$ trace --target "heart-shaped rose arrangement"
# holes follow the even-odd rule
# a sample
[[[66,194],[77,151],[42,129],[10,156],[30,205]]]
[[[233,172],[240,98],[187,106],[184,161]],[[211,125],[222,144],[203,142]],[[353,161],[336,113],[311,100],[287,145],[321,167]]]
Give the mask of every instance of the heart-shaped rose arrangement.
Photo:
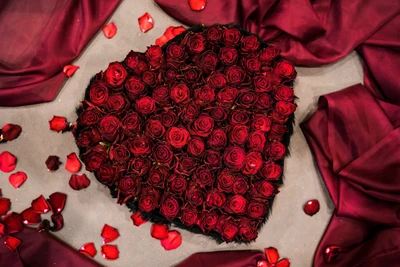
[[[74,132],[82,161],[101,183],[107,185],[120,204],[126,203],[133,211],[139,210],[146,219],[171,223],[191,231],[213,236],[216,240],[246,242],[256,239],[258,231],[267,218],[274,197],[282,183],[283,159],[286,154],[296,107],[292,85],[296,74],[294,67],[280,55],[280,49],[262,42],[258,36],[228,25],[215,25],[210,27],[198,26],[188,30],[163,46],[150,46],[145,53],[130,52],[123,62],[112,62],[104,72],[96,74],[89,86],[78,114],[77,126]]]

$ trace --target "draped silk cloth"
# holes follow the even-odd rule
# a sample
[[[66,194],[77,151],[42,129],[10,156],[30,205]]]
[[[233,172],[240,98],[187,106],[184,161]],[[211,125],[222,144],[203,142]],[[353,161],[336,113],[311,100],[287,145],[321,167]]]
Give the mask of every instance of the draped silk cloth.
[[[73,60],[77,58],[114,11],[120,0],[99,0],[93,1],[83,0],[0,0],[0,106],[15,106],[52,101],[56,96],[66,77],[62,71],[64,66],[71,64]]]

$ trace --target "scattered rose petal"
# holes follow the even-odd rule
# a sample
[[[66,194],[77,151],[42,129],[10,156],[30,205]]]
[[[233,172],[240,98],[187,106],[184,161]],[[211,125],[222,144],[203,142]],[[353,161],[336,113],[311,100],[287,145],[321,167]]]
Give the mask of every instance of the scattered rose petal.
[[[21,241],[17,238],[11,236],[7,236],[5,241],[4,244],[6,247],[13,251],[15,251],[17,248],[21,243]]]
[[[270,248],[265,248],[265,254],[269,263],[274,264],[279,260],[279,254],[276,248],[272,247],[268,247]]]
[[[50,129],[50,130],[59,132],[65,130],[67,126],[68,123],[65,117],[56,116],[52,116],[54,117],[49,121]]]
[[[58,192],[54,192],[56,193],[51,194],[49,198],[48,202],[50,205],[53,214],[57,214],[61,212],[64,208],[66,200],[67,195],[63,193]]]
[[[335,245],[326,247],[325,252],[324,250],[325,258],[326,262],[330,262],[335,258],[337,257],[339,253],[342,249],[340,246],[333,246]]]
[[[168,41],[172,39],[178,35],[182,33],[186,30],[184,27],[180,26],[176,27],[172,26],[169,26],[165,31],[163,35],[156,40],[155,44],[161,46],[168,42]]]
[[[139,21],[139,26],[140,30],[144,33],[148,31],[154,27],[154,23],[153,19],[150,15],[150,14],[146,12],[145,14],[140,17],[139,16],[138,23]]]
[[[102,255],[104,259],[110,260],[114,260],[118,258],[119,256],[119,252],[117,246],[118,245],[103,245],[101,248]]]
[[[60,214],[55,214],[51,215],[51,221],[52,221],[54,225],[50,227],[50,230],[54,232],[57,231],[61,230],[63,228],[64,224],[63,218],[62,214],[58,213]]]
[[[164,239],[168,237],[168,231],[169,229],[167,225],[161,224],[153,224],[151,228],[151,236],[156,239],[160,239],[158,240]]]
[[[29,225],[36,224],[41,222],[41,217],[39,213],[37,213],[30,208],[28,208],[21,213],[22,221],[25,225]]]
[[[61,163],[58,156],[57,156],[52,155],[48,157],[45,163],[49,171],[53,171],[58,170],[59,166]]]
[[[43,196],[44,195],[40,195],[39,197],[32,201],[31,206],[32,210],[40,214],[47,213],[50,209],[49,205],[46,200]]]
[[[77,156],[75,152],[72,153],[67,156],[67,158],[65,168],[68,171],[72,173],[76,173],[80,171],[82,165]]]
[[[10,234],[22,231],[23,228],[22,219],[21,215],[17,213],[13,212],[2,218],[2,223],[4,224],[5,228],[7,234]]]
[[[23,172],[17,172],[15,173],[10,175],[9,177],[9,181],[11,185],[15,188],[19,188],[27,179],[27,175]]]
[[[112,22],[108,24],[104,26],[103,26],[102,30],[106,38],[110,39],[115,36],[117,32],[117,28],[115,24],[113,23],[115,22]]]
[[[275,267],[289,267],[290,265],[290,261],[287,259],[283,259],[279,261],[279,262],[275,264]]]
[[[0,170],[4,172],[12,172],[16,167],[17,158],[9,152],[7,151],[5,151],[0,154]]]
[[[271,266],[268,262],[264,260],[261,260],[257,262],[257,267],[270,267]]]
[[[70,187],[75,190],[79,190],[87,188],[90,184],[90,181],[85,174],[77,175],[79,174],[72,174],[70,179],[69,182]]]
[[[9,210],[11,205],[11,201],[7,198],[0,197],[0,216],[6,215]]]
[[[22,129],[19,125],[11,124],[7,124],[3,126],[3,127],[0,131],[0,141],[4,140],[7,141],[11,141],[17,138],[20,134],[22,130]]]
[[[304,211],[307,215],[312,216],[318,212],[320,208],[320,205],[318,200],[315,199],[307,201],[303,208]]]
[[[200,11],[204,9],[206,5],[206,0],[189,0],[189,4],[192,10],[196,11]]]
[[[68,77],[71,77],[79,68],[79,66],[71,65],[66,65],[63,69],[64,74]]]
[[[40,224],[36,230],[37,230],[37,232],[49,231],[50,227],[50,221],[46,219],[44,220],[43,220],[41,224]]]
[[[174,230],[169,232],[167,238],[163,239],[160,241],[165,250],[173,250],[177,248],[181,245],[182,241],[182,239],[181,235],[178,231]]]
[[[101,234],[101,235],[103,238],[103,244],[105,244],[111,242],[115,240],[120,236],[119,231],[115,228],[114,228],[107,224],[106,223],[103,227]]]
[[[97,254],[97,251],[93,242],[91,242],[84,244],[79,250],[79,252],[92,258]]]
[[[5,234],[5,228],[3,224],[1,222],[0,225],[0,238],[4,236]]]
[[[139,226],[147,222],[148,221],[144,220],[140,212],[139,211],[135,213],[132,213],[131,218],[133,222],[133,223],[135,226]]]

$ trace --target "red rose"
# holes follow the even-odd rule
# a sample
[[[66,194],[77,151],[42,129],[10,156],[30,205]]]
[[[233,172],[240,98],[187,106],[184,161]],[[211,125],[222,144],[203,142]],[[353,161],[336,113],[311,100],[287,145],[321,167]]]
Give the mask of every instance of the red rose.
[[[182,84],[178,84],[172,87],[170,91],[170,97],[175,103],[180,104],[185,104],[189,101],[190,93],[189,88],[185,85],[187,84],[180,83]]]
[[[164,164],[170,164],[173,158],[173,153],[171,148],[170,145],[163,143],[157,143],[153,148],[153,154],[152,152],[153,157],[156,162]]]
[[[190,176],[192,172],[196,169],[197,165],[196,160],[186,154],[182,154],[178,160],[176,164],[175,171],[176,173],[181,174],[186,176]]]
[[[123,113],[124,112],[125,112],[129,105],[129,103],[125,96],[121,93],[117,93],[117,94],[110,95],[105,104],[105,106],[109,114],[114,114],[118,115]]]
[[[119,135],[119,131],[121,127],[121,123],[118,119],[117,117],[111,115],[107,115],[102,118],[102,119],[99,124],[99,127],[100,133],[104,141],[111,143],[115,141]]]
[[[234,239],[235,239],[238,233],[239,229],[236,223],[230,220],[229,219],[221,228],[221,233],[222,237],[226,242],[230,242]]]
[[[226,199],[225,194],[221,192],[219,192],[215,189],[211,189],[213,190],[209,191],[207,196],[206,201],[207,206],[220,208],[225,203]]]
[[[139,209],[146,212],[150,212],[155,209],[159,207],[160,192],[157,190],[149,186],[145,188],[141,191],[139,200],[138,201],[138,205]]]
[[[222,122],[226,120],[228,116],[227,110],[220,106],[218,106],[213,108],[210,111],[210,115],[214,120],[214,121],[218,122]]]
[[[210,102],[214,101],[215,95],[214,89],[210,88],[210,87],[206,85],[194,91],[194,97],[196,104],[198,104],[202,106],[205,105],[209,104]]]
[[[291,63],[286,60],[282,60],[277,63],[274,69],[274,73],[275,73],[283,78],[290,80],[296,79],[297,73],[294,67]]]
[[[226,149],[223,157],[225,163],[227,167],[232,169],[233,170],[239,170],[243,167],[245,158],[246,158],[246,154],[244,150],[240,147],[236,146],[231,146]]]
[[[222,32],[219,26],[214,25],[209,27],[204,31],[207,41],[213,44],[218,44],[220,41],[222,37]]]
[[[174,196],[170,194],[165,194],[161,202],[160,208],[160,212],[167,220],[172,221],[178,215],[180,208],[180,204],[178,199]]]
[[[174,65],[179,65],[183,63],[187,57],[187,55],[183,46],[177,43],[170,43],[166,50],[166,57],[167,61]]]
[[[87,126],[92,126],[98,123],[102,117],[102,115],[97,109],[89,108],[88,108],[80,114],[77,122]]]
[[[214,52],[210,51],[205,51],[207,52],[202,53],[197,63],[200,68],[204,71],[208,73],[213,71],[215,70],[219,60],[217,56]]]
[[[238,58],[238,53],[236,49],[235,48],[227,47],[223,47],[222,49],[221,47],[219,54],[219,58],[220,58],[222,63],[226,65],[232,65],[236,63]]]
[[[185,83],[192,84],[197,82],[200,77],[202,73],[200,69],[196,66],[188,66],[181,69]]]
[[[217,182],[217,186],[219,191],[222,191],[227,193],[231,193],[233,190],[233,186],[235,181],[235,177],[230,173],[228,169],[224,169],[220,174],[218,177]]]
[[[256,51],[259,48],[260,44],[260,43],[258,39],[255,35],[250,35],[242,38],[241,43],[241,51],[247,53]]]
[[[209,147],[210,148],[215,150],[219,150],[223,148],[227,145],[227,137],[223,129],[215,129],[209,136],[207,140],[207,144]]]
[[[251,127],[256,130],[260,130],[264,132],[268,132],[270,130],[271,124],[271,120],[266,116],[262,114],[256,114],[253,119],[251,123]]]
[[[193,181],[194,181],[202,187],[211,186],[213,185],[215,178],[213,174],[210,169],[203,165],[203,166],[198,167],[195,171],[193,177]]]
[[[110,160],[115,161],[122,164],[123,163],[124,163],[129,159],[130,155],[130,153],[126,147],[121,145],[113,145],[110,150],[109,154]]]
[[[129,164],[129,168],[132,172],[133,173],[138,176],[143,176],[147,174],[150,168],[151,164],[151,163],[149,159],[140,157],[135,157],[137,158],[133,158]]]
[[[239,30],[235,28],[225,28],[223,32],[223,43],[227,46],[233,47],[237,45],[239,43],[241,36],[241,34]]]
[[[237,177],[233,187],[233,191],[235,194],[239,194],[244,195],[249,188],[248,181],[246,178],[242,177]]]
[[[234,65],[229,67],[225,70],[225,74],[227,78],[228,83],[236,85],[244,81],[245,77],[245,73],[243,69],[241,67]]]
[[[148,177],[148,182],[155,187],[164,188],[165,181],[166,181],[169,175],[169,171],[164,167],[154,166],[155,167],[151,167]]]
[[[161,139],[163,135],[164,135],[166,131],[165,129],[159,120],[155,120],[151,119],[147,121],[145,132],[145,135],[152,139]]]
[[[268,198],[274,195],[276,190],[274,185],[266,181],[258,181],[253,184],[252,193],[252,195],[257,196],[263,198]]]
[[[160,114],[160,120],[163,126],[168,128],[174,126],[178,122],[178,118],[175,112],[171,110],[169,110]]]
[[[181,219],[182,223],[188,226],[192,226],[193,225],[197,222],[198,216],[198,211],[190,205],[188,204],[186,204],[181,210],[180,221]]]
[[[275,106],[275,111],[284,116],[288,116],[296,111],[297,105],[289,102],[279,101],[278,101]]]
[[[189,130],[191,134],[196,135],[202,137],[207,137],[212,131],[214,127],[214,121],[211,117],[204,115],[202,116],[201,116],[190,125]]]
[[[280,178],[282,173],[282,167],[279,165],[273,162],[266,162],[261,169],[260,168],[259,174],[262,178],[270,180],[276,180]]]
[[[135,107],[137,112],[143,115],[149,115],[155,111],[156,107],[154,99],[150,98],[152,97],[144,96],[136,101]]]
[[[147,93],[147,89],[145,84],[140,78],[135,76],[132,76],[126,80],[125,84],[125,88],[129,98],[132,100],[134,100],[146,94]]]
[[[91,172],[96,171],[104,164],[107,159],[107,154],[105,150],[101,145],[96,145],[98,146],[93,147],[87,151],[83,155],[82,157],[86,167],[86,170]]]
[[[98,129],[92,129],[88,128],[82,131],[81,131],[77,139],[77,142],[78,146],[85,147],[91,146],[92,144],[96,144],[100,142],[101,140],[101,138],[100,133]]]
[[[126,114],[122,121],[123,128],[124,130],[124,134],[128,136],[133,136],[133,135],[141,133],[142,129],[142,120],[138,114],[139,113],[133,112]]]
[[[198,223],[200,228],[204,233],[208,233],[209,231],[214,230],[215,225],[217,224],[218,218],[218,214],[214,211],[203,211],[201,215],[201,218]]]
[[[188,123],[194,121],[192,120],[196,119],[199,114],[200,109],[199,105],[196,104],[192,102],[184,108],[181,114],[181,119],[184,123]]]
[[[140,156],[145,157],[151,153],[151,143],[149,139],[147,137],[143,136],[138,136],[133,139],[133,140],[129,142],[129,149],[135,156],[136,157]]]
[[[166,138],[167,141],[172,147],[180,149],[185,146],[190,139],[190,135],[188,131],[185,128],[181,127],[173,127],[169,129],[167,133]]]
[[[203,158],[204,163],[212,169],[219,169],[221,166],[221,158],[219,153],[215,151],[210,150],[206,150],[204,153]]]
[[[171,66],[168,66],[170,67],[164,69],[163,74],[163,75],[165,82],[169,83],[170,82],[174,82],[178,73],[178,72],[175,67]]]
[[[244,241],[251,241],[256,239],[258,235],[258,232],[256,226],[253,221],[246,218],[242,218],[239,223],[239,234]]]
[[[284,125],[278,124],[272,124],[270,132],[268,134],[268,138],[271,140],[281,140],[283,135],[288,132],[288,128]]]
[[[241,145],[245,143],[248,137],[249,132],[247,131],[249,130],[248,126],[240,125],[235,125],[230,132],[229,139],[230,137],[230,142],[236,145]]]
[[[241,107],[244,108],[250,108],[254,105],[257,100],[257,96],[254,92],[246,91],[240,94],[236,100],[236,104]]]
[[[216,72],[207,78],[207,83],[210,87],[215,88],[221,88],[225,87],[225,86],[227,82],[225,75],[219,72]]]
[[[145,84],[152,87],[156,86],[158,81],[157,80],[157,74],[155,72],[151,71],[144,71],[142,74],[141,78]]]
[[[115,174],[115,168],[109,163],[108,163],[101,165],[101,166],[95,174],[96,177],[98,181],[105,185],[111,185],[113,184],[116,177]]]
[[[110,63],[108,67],[104,73],[104,78],[107,84],[112,87],[116,89],[119,89],[124,82],[127,77],[128,74],[125,68],[118,62],[112,62],[114,63]]]
[[[259,72],[261,67],[261,63],[256,55],[252,54],[248,54],[245,58],[242,59],[242,65],[245,69],[251,73],[255,73]]]
[[[289,118],[289,116],[283,115],[274,110],[270,112],[269,115],[273,121],[279,123],[279,124],[283,124],[287,122]]]
[[[248,138],[248,141],[247,146],[249,150],[254,151],[259,151],[259,152],[263,151],[265,145],[266,139],[264,132],[260,130],[256,130],[258,131],[251,132]]]
[[[272,85],[269,79],[265,76],[261,76],[263,75],[254,77],[253,82],[254,83],[255,91],[259,93],[264,92],[268,92],[272,90]]]
[[[254,175],[261,169],[263,161],[262,158],[261,154],[258,152],[251,152],[247,154],[244,165],[242,171],[245,175],[251,176]]]
[[[258,108],[262,110],[264,109],[268,109],[272,107],[273,101],[272,97],[267,93],[262,93],[258,94],[258,99],[255,105]]]
[[[148,69],[148,67],[146,63],[146,59],[144,55],[140,53],[132,51],[130,51],[130,52],[127,56],[124,61],[127,67],[131,69],[135,74],[139,75],[144,71]]]
[[[188,185],[188,183],[186,179],[180,175],[172,174],[169,178],[169,187],[171,190],[173,192],[177,194],[181,195],[185,192]]]
[[[158,104],[162,106],[164,106],[168,105],[170,99],[169,98],[169,89],[165,86],[162,85],[157,87],[153,90],[152,97],[156,102]]]
[[[147,50],[145,54],[151,70],[156,70],[162,66],[164,62],[164,55],[161,47],[157,45],[151,45]]]
[[[109,91],[107,87],[106,83],[96,80],[90,86],[89,94],[90,102],[91,102],[96,105],[101,106],[103,105],[108,98],[109,94]]]
[[[195,53],[197,54],[202,52],[205,48],[205,39],[202,33],[197,33],[189,32],[185,37],[182,43],[185,44],[188,49],[190,53]]]
[[[190,154],[196,157],[200,156],[203,152],[205,148],[204,142],[203,142],[201,138],[197,137],[194,137],[193,139],[192,137],[188,144],[187,151]]]
[[[275,160],[283,158],[286,152],[286,147],[280,142],[272,142],[266,149],[266,155],[267,155],[273,159]]]
[[[255,201],[250,201],[250,202],[247,209],[247,213],[251,218],[256,219],[262,218],[266,213],[268,208],[268,205],[265,203],[263,203]]]
[[[269,63],[270,62],[274,60],[280,53],[280,49],[275,46],[271,45],[269,45],[269,46],[261,50],[260,56],[259,57],[261,62]]]
[[[242,110],[238,109],[240,110],[235,110],[232,112],[231,113],[230,120],[230,124],[234,125],[238,124],[245,125],[249,122],[250,117],[248,112],[246,110]]]
[[[234,195],[234,196],[230,198],[227,202],[227,211],[231,213],[239,214],[243,214],[246,212],[247,202],[247,201],[243,196],[239,195]]]
[[[196,184],[191,184],[188,189],[185,196],[187,201],[192,205],[194,206],[198,206],[202,205],[205,199],[204,192],[200,187],[196,186],[194,185]]]
[[[234,88],[227,86],[219,91],[217,95],[217,102],[224,106],[225,107],[229,107],[232,105],[239,93],[239,91],[235,88]]]
[[[290,102],[293,101],[294,97],[294,91],[292,87],[284,85],[280,85],[276,87],[274,91],[274,98],[279,101],[286,101]]]
[[[135,196],[137,196],[141,188],[141,184],[140,179],[134,176],[126,175],[120,179],[118,186],[118,204],[122,204],[126,203],[126,201]]]

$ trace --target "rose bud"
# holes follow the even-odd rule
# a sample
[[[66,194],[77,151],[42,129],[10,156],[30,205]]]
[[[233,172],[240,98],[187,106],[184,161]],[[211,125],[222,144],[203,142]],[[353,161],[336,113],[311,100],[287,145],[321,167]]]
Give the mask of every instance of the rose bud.
[[[234,196],[227,200],[227,204],[225,207],[227,211],[227,212],[237,214],[244,214],[246,211],[247,205],[247,201],[243,196],[239,195],[234,195]]]
[[[177,69],[173,66],[169,66],[168,68],[163,68],[163,77],[166,83],[174,82],[178,73]]]
[[[202,139],[198,137],[194,137],[193,139],[192,137],[188,144],[187,151],[190,154],[196,157],[200,156],[204,151],[205,149],[205,145]]]
[[[262,198],[269,198],[275,194],[277,190],[276,189],[274,185],[266,181],[259,181],[254,183],[253,184],[252,189],[251,191],[253,196],[259,197]]]
[[[169,95],[169,91],[168,87],[161,85],[160,85],[153,90],[152,97],[156,102],[158,104],[161,106],[166,106],[168,105],[170,100]]]
[[[225,107],[229,107],[232,105],[239,93],[239,91],[235,88],[234,88],[227,86],[219,91],[217,95],[217,102],[223,106]]]
[[[228,116],[228,113],[225,108],[221,107],[222,106],[219,106],[211,108],[209,113],[212,118],[217,122],[222,122],[226,120]]]
[[[225,194],[215,189],[210,190],[207,195],[206,202],[207,206],[220,208],[225,203],[226,199],[226,198]]]
[[[254,105],[257,100],[257,96],[254,92],[248,91],[247,91],[240,93],[240,94],[236,100],[236,105],[237,105],[243,108],[250,108]]]
[[[230,120],[229,120],[231,125],[237,125],[235,124],[245,125],[249,122],[250,116],[250,115],[246,110],[242,110],[238,109],[239,110],[234,110],[230,115]]]
[[[286,152],[286,148],[282,143],[277,141],[272,143],[266,148],[265,153],[268,157],[270,157],[274,160],[280,159],[283,158]]]
[[[266,203],[262,203],[257,201],[250,201],[250,202],[247,208],[247,213],[250,218],[257,219],[262,218],[266,213],[268,209],[268,205]]]
[[[147,89],[145,84],[140,78],[135,76],[132,76],[128,78],[125,83],[125,88],[128,96],[131,100],[135,100],[140,97],[144,96],[147,92]]]
[[[233,170],[239,170],[243,167],[246,156],[246,154],[244,150],[240,147],[236,146],[229,146],[225,151],[223,156],[224,160],[225,163],[227,167],[232,169]]]
[[[250,220],[246,218],[242,218],[239,223],[239,234],[241,237],[243,241],[247,242],[255,240],[258,236],[258,232],[256,227],[251,225],[251,220]]]
[[[99,124],[99,128],[101,136],[102,136],[104,141],[111,143],[115,141],[117,138],[120,132],[121,126],[121,122],[119,121],[117,117],[110,115],[105,115],[107,116],[103,117]]]
[[[265,145],[266,139],[264,132],[260,130],[256,130],[258,131],[251,132],[249,135],[247,145],[248,149],[252,151],[256,151],[260,152],[263,151]]]
[[[105,185],[111,185],[113,184],[116,177],[116,171],[114,167],[109,162],[100,166],[100,168],[95,173],[95,175],[98,181]]]
[[[185,84],[181,83],[182,84],[178,84],[172,87],[170,91],[170,97],[175,103],[180,104],[187,104],[190,99],[190,93],[189,89]]]
[[[260,130],[264,132],[268,132],[270,129],[272,123],[270,119],[266,116],[262,114],[256,114],[253,119],[251,123],[251,128],[256,130]]]
[[[201,217],[199,221],[198,220],[198,224],[203,233],[207,233],[214,229],[218,221],[218,213],[215,211],[203,211],[200,216]]]
[[[143,82],[149,86],[153,87],[157,85],[158,81],[157,78],[157,74],[155,72],[151,71],[144,71],[142,74],[141,78]]]
[[[124,61],[126,66],[132,70],[136,75],[141,75],[142,72],[147,70],[149,68],[148,67],[146,63],[146,59],[144,55],[140,53],[132,51],[130,51]]]
[[[213,72],[216,68],[219,61],[218,57],[214,52],[210,51],[205,51],[207,52],[202,53],[197,63],[200,68],[207,73]]]
[[[183,148],[187,143],[190,139],[190,135],[188,131],[185,128],[181,127],[171,127],[168,131],[166,137],[166,141],[173,147],[179,149]]]
[[[212,44],[218,44],[221,40],[222,36],[222,32],[220,27],[216,25],[214,25],[207,28],[204,33],[207,40],[209,42]]]
[[[182,44],[186,45],[187,48],[190,53],[195,54],[201,53],[205,48],[205,40],[204,36],[200,33],[189,32],[185,37],[183,41],[182,40]]]
[[[148,96],[144,96],[136,101],[135,108],[137,112],[145,116],[149,115],[155,111],[156,107],[154,99]]]
[[[271,129],[268,134],[268,139],[271,140],[281,140],[283,135],[288,132],[288,128],[284,125],[278,124],[272,124]]]
[[[289,80],[293,80],[296,78],[297,74],[297,73],[294,67],[291,63],[286,60],[282,60],[277,63],[274,69],[274,73],[285,79]]]
[[[221,129],[215,129],[209,136],[207,140],[207,144],[209,148],[216,150],[220,150],[224,148],[227,144],[227,137],[225,131]]]
[[[189,186],[187,191],[185,195],[186,201],[190,203],[190,204],[194,206],[198,206],[202,205],[205,200],[205,192],[199,187],[194,184],[196,183],[191,183]]]
[[[144,157],[148,156],[151,152],[152,145],[150,140],[147,137],[143,136],[138,136],[131,140],[129,141],[128,148],[135,156],[136,157],[140,156]]]
[[[199,167],[195,170],[193,177],[193,181],[194,181],[202,187],[212,186],[214,182],[215,178],[213,174],[210,169],[204,165]]]
[[[275,110],[272,110],[269,114],[269,116],[272,120],[273,121],[279,124],[284,124],[289,120],[289,116],[283,115],[279,113]]]
[[[160,210],[160,214],[164,216],[167,220],[172,221],[178,214],[180,210],[180,205],[179,201],[176,197],[171,194],[164,194],[162,201],[161,199]]]
[[[89,98],[92,103],[100,107],[104,105],[107,100],[109,96],[109,90],[106,83],[105,82],[96,80],[90,85],[89,94]]]
[[[176,174],[172,174],[168,179],[169,188],[170,188],[172,192],[179,195],[183,195],[184,191],[185,192],[188,185],[188,183],[186,179],[182,176]]]
[[[228,67],[225,71],[225,74],[227,78],[228,83],[235,85],[236,85],[243,82],[245,78],[245,73],[243,69],[241,67],[233,65],[233,66]]]
[[[177,124],[178,120],[178,118],[176,114],[173,110],[169,110],[164,112],[160,114],[160,120],[163,126],[168,128],[173,126]]]
[[[147,174],[151,166],[151,163],[149,159],[140,157],[138,157],[132,159],[129,164],[129,168],[132,172],[133,173],[138,176],[143,176]]]
[[[130,199],[135,196],[137,196],[140,190],[142,185],[141,184],[140,179],[134,176],[126,175],[120,179],[118,186],[118,198],[117,203],[121,204],[121,205],[125,203]]]
[[[251,152],[246,155],[246,157],[245,162],[242,170],[243,174],[250,176],[254,175],[261,169],[263,162],[262,158],[261,153],[257,152]]]
[[[226,79],[225,75],[219,72],[216,72],[212,74],[212,75],[207,78],[207,82],[208,86],[212,87],[213,88],[221,88],[225,87],[226,83],[227,83],[227,79]]]
[[[275,59],[280,53],[280,49],[275,46],[271,45],[270,45],[267,47],[262,49],[259,57],[260,61],[264,63],[269,63]]]
[[[80,115],[78,118],[77,122],[86,126],[92,126],[98,123],[103,116],[97,109],[89,108],[84,111]]]
[[[163,65],[164,61],[164,55],[161,47],[156,45],[149,46],[146,52],[145,55],[150,66],[151,71],[152,70],[156,70],[160,68]]]
[[[197,163],[195,159],[191,157],[186,154],[182,154],[179,158],[176,164],[175,171],[176,173],[181,174],[186,176],[190,176],[192,172],[196,169],[197,165]]]
[[[243,177],[237,177],[233,187],[233,191],[235,194],[239,194],[244,195],[247,191],[249,189],[248,180],[247,178]]]
[[[245,143],[248,137],[249,133],[249,128],[248,126],[240,125],[235,125],[234,127],[233,125],[231,132],[230,130],[229,139],[232,144],[238,145],[241,145]]]
[[[181,209],[181,213],[179,217],[183,224],[187,225],[185,226],[190,226],[194,225],[197,221],[198,217],[198,211],[189,204],[187,204]]]
[[[273,100],[271,96],[267,93],[259,93],[258,95],[258,99],[255,104],[255,108],[256,107],[261,110],[263,110],[268,109],[272,107],[274,101]]]
[[[11,141],[17,138],[20,134],[22,130],[22,129],[19,125],[11,124],[5,124],[0,131],[0,141],[4,140],[5,141]]]
[[[105,148],[100,145],[96,145],[98,146],[93,147],[84,153],[82,156],[84,162],[86,167],[86,170],[91,172],[96,171],[105,163],[108,157],[107,153]]]
[[[134,112],[131,112],[126,114],[122,121],[123,131],[124,129],[124,134],[128,136],[132,136],[138,134],[142,132],[142,120],[138,113]]]
[[[189,130],[192,135],[196,135],[202,137],[207,137],[212,131],[214,127],[214,120],[210,117],[206,115],[202,115],[204,116],[201,116],[196,120],[189,126]]]
[[[108,67],[104,73],[104,79],[108,85],[112,87],[115,90],[120,90],[121,87],[128,75],[128,74],[125,68],[118,62],[112,62],[114,63],[110,63]]]
[[[256,51],[259,48],[260,44],[259,40],[258,40],[257,36],[253,35],[248,35],[250,36],[246,36],[241,39],[241,51],[245,53],[248,53]]]
[[[214,89],[206,85],[194,91],[194,95],[195,103],[200,105],[201,106],[208,105],[210,102],[214,101],[215,95]]]
[[[266,162],[261,169],[260,168],[259,175],[263,178],[269,180],[277,180],[281,177],[282,171],[282,167],[274,162]]]
[[[138,201],[138,205],[139,209],[146,212],[150,212],[155,209],[159,207],[160,193],[158,190],[150,186],[145,188],[141,191],[139,200]]]
[[[297,105],[289,102],[279,101],[278,101],[275,106],[275,111],[284,116],[288,116],[296,111]]]
[[[172,161],[173,157],[173,153],[171,148],[169,144],[163,143],[159,143],[155,145],[154,144],[152,151],[152,155],[155,161],[161,164],[164,164],[169,165]]]
[[[255,89],[255,91],[259,93],[264,92],[268,92],[272,90],[272,85],[268,77],[260,75],[261,76],[258,76],[254,77],[253,81]]]
[[[274,98],[279,101],[285,101],[289,102],[293,101],[294,97],[294,91],[292,87],[284,85],[280,85],[276,87],[274,91]]]
[[[230,172],[228,169],[224,169],[220,174],[217,179],[217,184],[218,190],[223,192],[230,193],[233,191],[234,181],[235,183],[235,178]]]
[[[110,95],[105,104],[105,107],[109,114],[114,114],[119,115],[125,112],[126,110],[129,106],[130,105],[128,100],[126,99],[125,95],[121,93],[117,93],[117,94]]]
[[[181,69],[181,70],[183,74],[184,80],[186,83],[191,84],[196,83],[200,77],[201,75],[201,70],[196,66],[190,66],[186,67]]]
[[[165,181],[166,181],[169,176],[169,172],[167,168],[158,166],[155,166],[151,168],[148,176],[148,183],[154,186],[154,187],[163,188],[164,188]]]
[[[238,58],[238,53],[236,49],[235,48],[227,47],[223,47],[222,49],[221,47],[219,54],[219,58],[220,58],[222,63],[226,65],[232,65],[236,63]]]
[[[248,55],[242,59],[242,65],[248,72],[253,73],[257,73],[259,72],[261,67],[261,63],[256,55],[252,54],[250,54]]]
[[[207,150],[204,152],[203,159],[204,163],[212,169],[218,169],[221,167],[222,163],[220,153],[212,150]]]
[[[145,135],[152,139],[161,139],[163,135],[164,135],[166,131],[164,127],[160,121],[158,120],[151,119],[147,121],[147,122],[145,130]]]
[[[195,120],[198,116],[200,111],[200,106],[193,102],[183,108],[183,110],[181,114],[181,120],[185,123],[189,123]]]
[[[174,65],[174,66],[178,66],[182,64],[185,60],[187,57],[187,55],[183,46],[179,44],[174,42],[174,43],[169,44],[166,50],[166,57],[167,61]]]
[[[221,236],[225,242],[230,242],[232,241],[237,237],[239,229],[236,223],[231,220],[228,220],[221,228]]]
[[[224,28],[222,39],[223,39],[223,43],[227,46],[234,47],[238,44],[241,38],[241,34],[239,30],[235,28],[226,28],[225,30]]]

